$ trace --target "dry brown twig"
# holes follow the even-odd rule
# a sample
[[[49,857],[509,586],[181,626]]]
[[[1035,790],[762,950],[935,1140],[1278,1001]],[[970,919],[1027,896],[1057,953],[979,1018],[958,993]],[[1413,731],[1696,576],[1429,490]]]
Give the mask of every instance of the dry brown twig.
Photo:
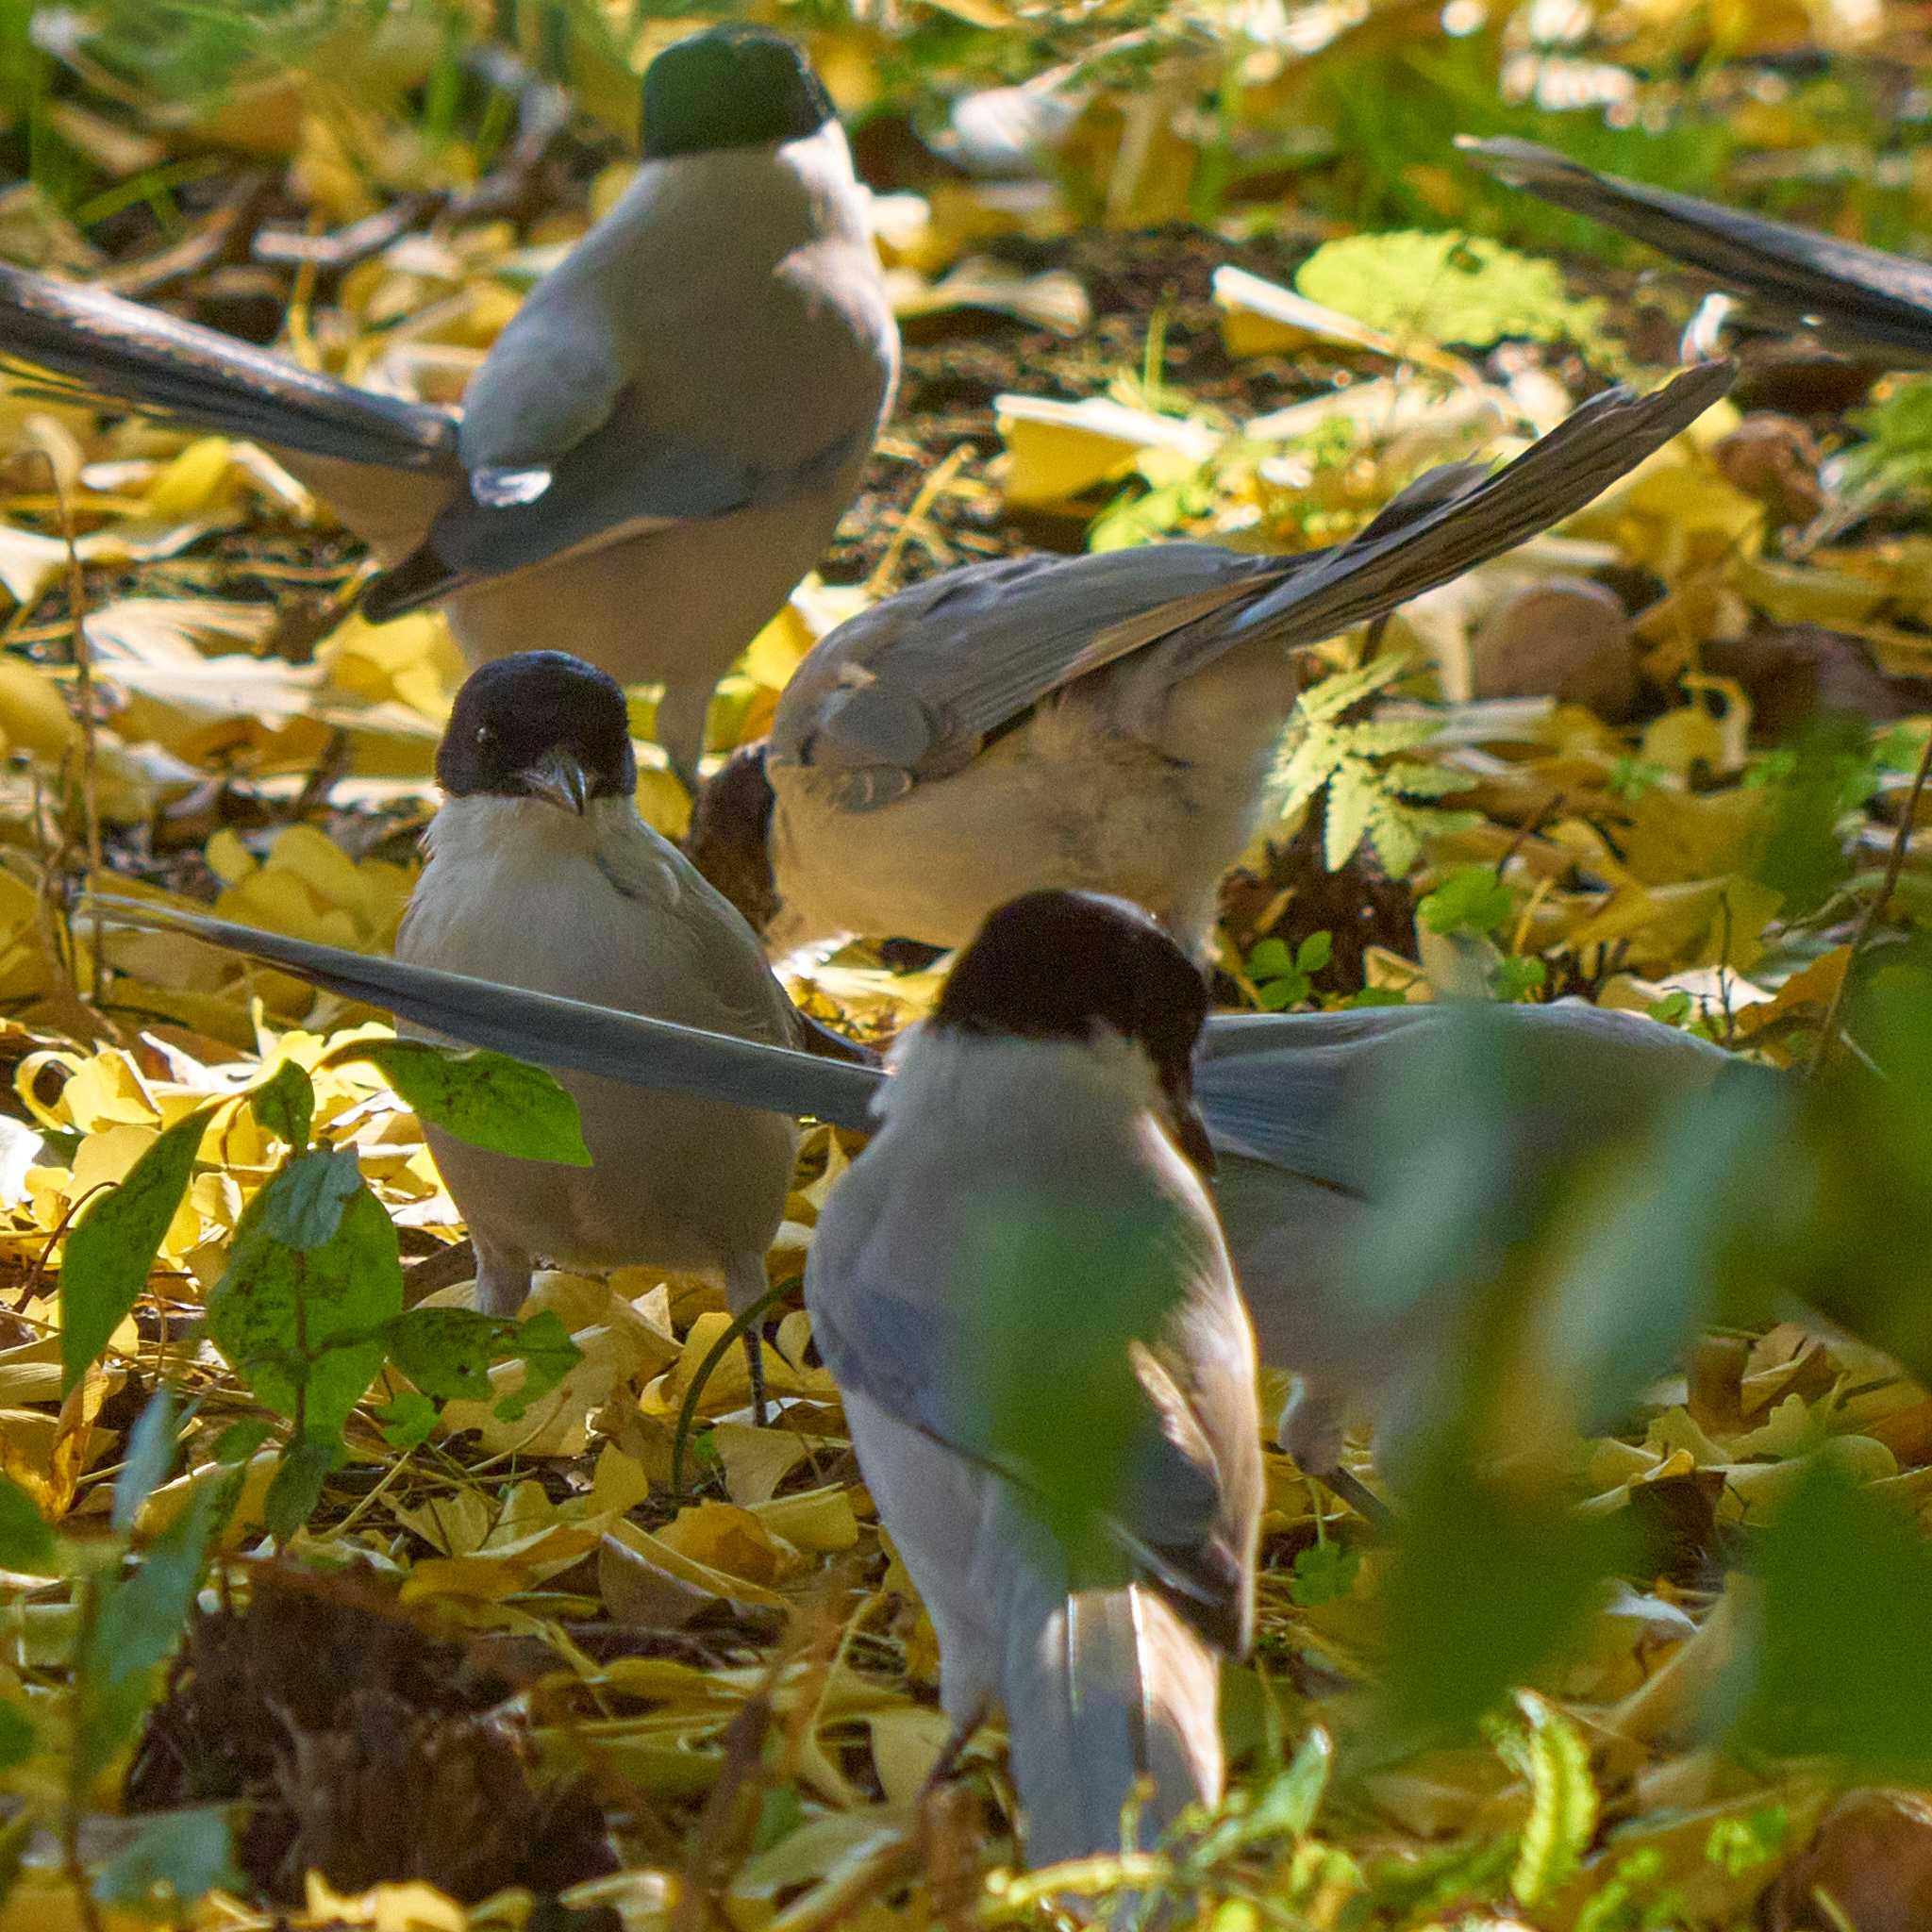
[[[82,740],[81,797],[84,817],[88,878],[98,878],[103,869],[97,779],[98,741],[94,708],[91,653],[85,627],[87,598],[84,570],[79,558],[72,508],[54,450],[36,434],[29,454],[38,456],[47,470],[66,553],[71,647],[76,677],[78,723]],[[104,916],[97,902],[92,910],[93,948],[91,997],[97,1005],[105,983]]]

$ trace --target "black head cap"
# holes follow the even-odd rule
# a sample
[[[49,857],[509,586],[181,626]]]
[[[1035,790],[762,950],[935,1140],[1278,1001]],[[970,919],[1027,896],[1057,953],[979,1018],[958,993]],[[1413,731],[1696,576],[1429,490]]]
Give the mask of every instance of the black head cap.
[[[734,147],[786,142],[812,135],[835,115],[831,101],[802,50],[785,37],[762,26],[727,23],[675,42],[654,59],[643,76],[641,150],[646,161]]]
[[[1122,898],[1051,888],[1020,896],[991,913],[949,974],[935,1011],[936,1024],[963,1031],[1033,1038],[1088,1040],[1103,1025],[1140,1045],[1154,1064],[1172,1110],[1171,1124],[1183,1150],[1205,1172],[1212,1169],[1212,1154],[1191,1099],[1191,1058],[1209,1008],[1206,981],[1190,958],[1148,912]]]
[[[624,691],[607,674],[567,653],[546,650],[510,656],[486,664],[470,675],[459,691],[437,758],[437,779],[447,796],[533,796],[578,806],[591,798],[633,795],[637,782]]]

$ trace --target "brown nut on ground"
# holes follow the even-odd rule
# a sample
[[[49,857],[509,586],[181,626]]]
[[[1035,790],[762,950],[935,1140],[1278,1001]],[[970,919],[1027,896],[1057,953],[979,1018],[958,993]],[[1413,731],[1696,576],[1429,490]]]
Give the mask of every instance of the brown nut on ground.
[[[1932,1923],[1932,1799],[1914,1791],[1868,1790],[1847,1793],[1825,1813],[1809,1846],[1790,1863],[1759,1902],[1758,1922],[1763,1932],[1837,1932],[1840,1926],[1856,1926],[1858,1932],[1919,1932]]]
[[[1764,505],[1776,526],[1808,524],[1824,509],[1826,499],[1817,475],[1824,457],[1816,441],[1803,424],[1787,416],[1762,410],[1749,415],[1713,447],[1712,457],[1721,474],[1735,489]]]
[[[1544,695],[1586,706],[1609,722],[1626,717],[1636,702],[1638,685],[1631,622],[1619,597],[1604,587],[1581,576],[1559,575],[1537,579],[1503,596],[1482,620],[1471,646],[1473,695],[1479,698]]]

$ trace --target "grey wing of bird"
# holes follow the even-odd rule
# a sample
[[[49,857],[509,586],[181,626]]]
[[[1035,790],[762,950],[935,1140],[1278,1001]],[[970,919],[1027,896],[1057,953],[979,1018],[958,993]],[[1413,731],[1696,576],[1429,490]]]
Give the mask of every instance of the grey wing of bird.
[[[1284,644],[1314,642],[1364,624],[1523,542],[1580,509],[1721,399],[1736,377],[1734,364],[1713,361],[1693,366],[1645,396],[1618,387],[1589,400],[1516,458],[1473,483],[1464,470],[1430,502],[1418,498],[1398,516],[1378,519],[1352,540],[1322,555],[1230,616],[1208,617],[1178,632],[1163,645],[1168,678],[1176,682],[1243,638],[1263,633]]]
[[[102,291],[0,263],[0,358],[23,386],[72,398],[75,391],[115,399],[165,421],[328,458],[410,470],[456,468],[458,420],[453,411],[360,389],[237,339]]]
[[[1757,307],[1784,323],[1813,326],[1845,348],[1886,351],[1907,366],[1932,363],[1932,267],[1889,253],[1731,209],[1698,198],[1598,173],[1538,144],[1510,139],[1464,140],[1457,143],[1472,159],[1507,184],[1631,236],[1750,297]]]
[[[510,572],[582,547],[779,502],[816,486],[836,473],[864,442],[868,429],[841,435],[795,464],[767,464],[728,454],[649,425],[638,392],[625,390],[601,425],[544,464],[515,472],[472,473],[469,486],[441,509],[423,546],[372,581],[361,606],[372,621],[381,622],[438,600],[464,583]]]
[[[1723,396],[1735,374],[1727,363],[1706,363],[1641,399],[1620,388],[1592,399],[1513,462],[1491,474],[1455,464],[1419,478],[1349,543],[1293,557],[1255,556],[1194,542],[1147,545],[1088,557],[1008,559],[951,571],[850,620],[815,647],[782,698],[773,730],[773,756],[793,763],[898,774],[914,782],[946,775],[972,759],[986,737],[1066,683],[1136,653],[1148,653],[1148,675],[1163,684],[1178,681],[1244,637],[1264,632],[1285,643],[1315,641],[1368,621],[1517,544],[1581,508]]]
[[[941,776],[971,760],[985,738],[1068,679],[1098,636],[1120,625],[1145,622],[1153,637],[1281,575],[1285,560],[1200,543],[1175,542],[1085,556],[1008,558],[958,568],[899,593],[841,625],[812,650],[781,697],[772,733],[773,756],[790,762],[861,770],[882,766],[924,779]]]
[[[658,971],[668,962],[660,956],[675,947],[681,979],[716,1006],[718,1024],[744,1038],[788,1047],[801,1044],[798,1009],[774,974],[762,946],[738,911],[675,847],[641,824],[632,823],[625,836],[602,839],[597,849],[598,869],[614,891],[650,908]]]
[[[1179,1369],[1161,1343],[1129,1345],[1143,1406],[1124,1448],[1124,1473],[1107,1525],[1125,1562],[1163,1584],[1185,1605],[1190,1621],[1221,1642],[1245,1632],[1244,1586],[1246,1554],[1238,1526],[1249,1486],[1243,1452],[1253,1451],[1243,1424],[1228,1432],[1227,1417],[1242,1413],[1237,1388],[1221,1389],[1220,1378],[1253,1374],[1244,1322],[1229,1282],[1224,1302],[1212,1292],[1185,1291],[1166,1332],[1185,1344],[1214,1343],[1202,1357],[1199,1377]],[[841,1185],[837,1212],[824,1218],[808,1264],[806,1296],[817,1346],[837,1381],[969,1461],[1000,1474],[1024,1491],[1046,1493],[1055,1486],[1051,1474],[1017,1461],[1004,1443],[973,1364],[983,1344],[959,1307],[932,1294],[906,1293],[901,1279],[878,1279],[880,1248],[866,1238],[874,1202],[891,1193],[891,1211],[929,1224],[931,1252],[947,1253],[957,1227],[950,1201],[909,1205],[895,1180],[862,1159]]]
[[[118,926],[183,931],[442,1034],[533,1062],[664,1091],[822,1119],[856,1131],[870,1129],[872,1105],[887,1076],[878,1065],[833,1060],[794,1050],[279,935],[155,904],[103,895],[96,901]],[[1420,1041],[1448,1015],[1441,1006],[1418,1006],[1311,1015],[1221,1015],[1210,1021],[1194,1072],[1195,1097],[1217,1147],[1349,1194],[1367,1191],[1351,1111],[1380,1058],[1408,1037]],[[1724,1050],[1656,1023],[1561,1001],[1548,1008],[1502,1008],[1500,1024],[1536,1043],[1555,1080],[1600,1109],[1658,1078],[1697,1078],[1733,1064]],[[1596,1057],[1597,1072],[1587,1079],[1562,1047],[1567,1041]]]
[[[207,942],[270,964],[344,997],[377,1007],[436,1033],[546,1067],[590,1074],[651,1090],[754,1107],[793,1117],[813,1117],[861,1132],[871,1124],[871,1105],[886,1074],[877,1065],[830,1059],[754,1039],[745,1039],[291,938],[145,902],[100,895],[96,902],[116,926],[189,932]]]
[[[1372,1190],[1366,1111],[1377,1096],[1400,1089],[1421,1055],[1441,1055],[1448,1027],[1490,1028],[1489,1049],[1498,1058],[1524,1141],[1552,1154],[1638,1118],[1660,1098],[1698,1084],[1737,1064],[1734,1057],[1713,1043],[1636,1014],[1604,1009],[1582,1000],[1564,1000],[1542,1006],[1437,1003],[1315,1014],[1221,1015],[1210,1020],[1194,1067],[1194,1093],[1216,1148],[1264,1162],[1320,1186],[1362,1197]]]
[[[1209,1018],[1193,1067],[1194,1096],[1217,1152],[1248,1156],[1326,1187],[1356,1193],[1368,1185],[1357,1142],[1344,1130],[1351,1096],[1360,1089],[1376,1056],[1391,1043],[1440,1024],[1443,1008],[1422,1004],[1309,1014],[1218,1014]]]

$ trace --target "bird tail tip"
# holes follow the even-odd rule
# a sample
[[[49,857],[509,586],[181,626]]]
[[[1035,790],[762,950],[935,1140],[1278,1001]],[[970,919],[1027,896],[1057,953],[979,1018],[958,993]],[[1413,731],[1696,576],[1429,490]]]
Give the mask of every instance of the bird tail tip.
[[[1003,1686],[1029,1864],[1040,1866],[1120,1852],[1124,1843],[1150,1846],[1190,1806],[1218,1802],[1225,1778],[1219,1722],[1220,1656],[1156,1590],[1136,1585],[1064,1594],[1041,1615],[1017,1615],[1011,1620]]]

